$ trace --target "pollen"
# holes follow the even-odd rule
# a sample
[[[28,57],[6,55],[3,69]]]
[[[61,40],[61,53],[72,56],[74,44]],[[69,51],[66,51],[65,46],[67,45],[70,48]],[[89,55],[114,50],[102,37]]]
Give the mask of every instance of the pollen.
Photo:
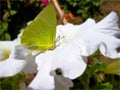
[[[0,49],[0,61],[6,60],[8,57],[9,59],[10,51],[8,48],[3,47],[1,48]]]

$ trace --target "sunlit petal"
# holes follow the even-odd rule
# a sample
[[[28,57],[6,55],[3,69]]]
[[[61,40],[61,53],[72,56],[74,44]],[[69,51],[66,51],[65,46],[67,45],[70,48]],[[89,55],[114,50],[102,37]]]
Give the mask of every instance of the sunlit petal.
[[[17,60],[10,58],[12,59],[3,60],[5,61],[0,62],[0,78],[3,77],[13,76],[14,75],[18,73],[23,69],[26,64],[26,62],[22,60]]]
[[[42,67],[41,70],[40,69],[36,76],[33,80],[28,87],[33,89],[34,90],[53,90],[55,86],[54,85],[54,77],[50,75],[50,69],[49,71],[50,67],[48,66],[44,66],[46,67]],[[45,65],[40,64],[43,66]]]
[[[82,24],[78,25],[74,25],[70,23],[68,23],[65,25],[58,25],[57,28],[57,32],[56,37],[61,36],[59,37],[64,37],[65,38],[65,42],[66,40],[67,42],[71,40],[75,37],[78,32],[78,31],[83,30],[89,29],[90,28],[94,26],[95,24],[95,20],[90,18],[88,19]]]
[[[53,71],[54,72],[50,72],[52,73],[50,74],[54,76],[55,86],[55,90],[69,90],[70,87],[73,87],[73,83],[72,80],[71,80],[67,78],[63,77],[63,75],[58,75]]]
[[[13,41],[0,41],[0,48],[5,48],[10,50],[13,49],[14,45]]]
[[[105,34],[94,32],[89,32],[81,31],[81,35],[77,38],[74,40],[73,41],[75,45],[78,45],[75,47],[79,47],[80,49],[80,51],[81,55],[86,56],[88,56],[94,53],[99,49],[100,49],[101,53],[106,56],[112,58],[120,58],[120,53],[116,51],[118,50],[116,50],[119,46],[120,48],[120,40],[115,37]],[[85,33],[87,34],[84,34]]]
[[[78,77],[82,74],[83,74],[84,70],[85,70],[87,65],[86,66],[87,60],[87,58],[85,57],[80,56],[80,53],[79,48],[75,47],[77,46],[71,42],[71,43],[68,44],[63,47],[62,46],[62,50],[59,46],[58,49],[55,50],[55,53],[53,53],[53,57],[52,61],[53,59],[53,64],[52,68],[55,69],[60,68],[64,77],[67,77],[71,79],[74,79]]]
[[[27,62],[25,66],[22,71],[24,72],[31,73],[36,73],[37,71],[37,64],[35,62],[35,56],[32,56],[32,51],[23,46],[17,45],[19,46],[15,46],[15,48],[12,52],[10,56],[10,57],[20,60],[18,59],[23,60],[25,60]]]
[[[96,24],[95,26],[90,29],[92,30],[103,33],[107,34],[112,35],[118,36],[120,33],[120,29],[118,25],[118,17],[117,12],[116,14],[113,10],[111,13],[107,15],[104,19],[97,23]]]

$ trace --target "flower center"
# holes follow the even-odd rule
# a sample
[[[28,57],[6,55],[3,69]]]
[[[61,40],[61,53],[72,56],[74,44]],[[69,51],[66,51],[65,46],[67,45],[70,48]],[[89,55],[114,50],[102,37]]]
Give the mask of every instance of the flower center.
[[[8,57],[9,59],[10,51],[8,48],[3,47],[1,48],[0,49],[0,61],[6,60]]]

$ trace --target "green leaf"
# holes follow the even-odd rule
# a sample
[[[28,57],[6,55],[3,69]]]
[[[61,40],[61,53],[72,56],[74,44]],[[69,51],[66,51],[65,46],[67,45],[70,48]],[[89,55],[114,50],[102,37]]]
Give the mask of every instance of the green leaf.
[[[102,64],[99,63],[94,64],[96,65],[90,66],[88,67],[87,72],[88,76],[90,77],[95,73],[100,72],[104,72],[104,71],[106,68],[107,64],[105,63],[100,63]]]
[[[98,84],[91,88],[90,90],[98,90],[96,89],[101,90],[113,90],[112,87],[113,89],[113,85],[108,82],[104,83]]]
[[[51,49],[54,47],[55,38],[56,32],[56,14],[54,6],[51,2],[44,10],[40,12],[36,18],[26,27],[21,38],[21,44],[27,46],[32,49],[44,50]]]
[[[15,10],[10,10],[10,14],[13,15],[17,13],[17,11]]]
[[[0,81],[0,90],[20,90],[20,86],[18,85],[20,85],[20,81],[24,81],[22,80],[24,79],[22,74],[18,74],[16,75],[11,77],[1,78]]]
[[[0,34],[1,34],[5,31],[6,31],[8,27],[8,23],[4,21],[0,21]]]
[[[115,74],[120,75],[120,59],[116,59],[118,60],[115,60],[108,64],[108,65],[105,71],[106,74]]]
[[[5,41],[6,40],[10,40],[11,38],[9,34],[10,33],[5,33],[4,36]]]

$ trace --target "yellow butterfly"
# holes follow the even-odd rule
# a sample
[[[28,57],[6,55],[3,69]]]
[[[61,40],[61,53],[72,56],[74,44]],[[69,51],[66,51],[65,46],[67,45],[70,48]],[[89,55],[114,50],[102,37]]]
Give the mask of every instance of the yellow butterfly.
[[[56,34],[56,13],[53,3],[50,3],[44,10],[43,8],[43,12],[42,10],[38,15],[25,29],[21,37],[21,44],[28,47],[32,49],[43,50],[45,50],[50,49],[54,47],[55,38]]]

